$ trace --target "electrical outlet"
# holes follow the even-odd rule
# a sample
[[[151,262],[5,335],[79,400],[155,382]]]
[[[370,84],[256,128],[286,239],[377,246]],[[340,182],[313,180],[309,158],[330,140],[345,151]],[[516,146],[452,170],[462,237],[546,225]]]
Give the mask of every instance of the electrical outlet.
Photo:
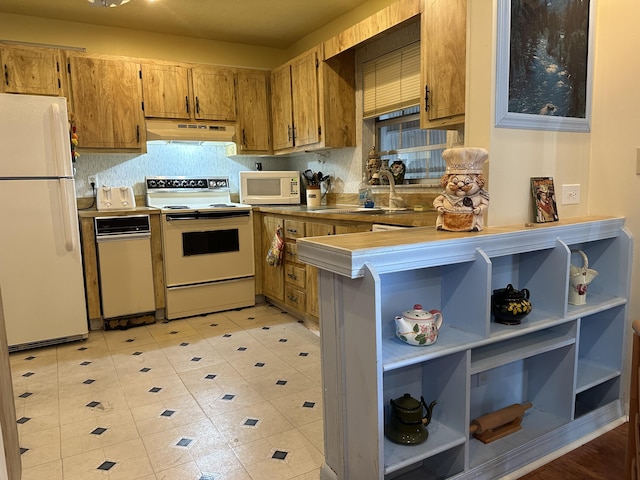
[[[96,176],[95,175],[91,175],[89,176],[88,177],[88,181],[89,185],[97,186]]]
[[[576,204],[580,203],[580,184],[563,184],[562,187],[562,201],[561,203],[566,205],[571,204]]]

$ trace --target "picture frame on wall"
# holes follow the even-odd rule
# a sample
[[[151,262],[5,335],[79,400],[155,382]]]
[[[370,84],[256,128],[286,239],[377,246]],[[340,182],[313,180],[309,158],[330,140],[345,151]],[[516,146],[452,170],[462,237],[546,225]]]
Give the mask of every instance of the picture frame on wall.
[[[496,96],[495,127],[553,131],[590,132],[593,60],[593,36],[595,17],[595,0],[534,1],[526,0],[498,0]]]
[[[553,179],[552,177],[531,177],[531,187],[533,203],[533,218],[536,223],[554,222],[559,220],[556,202],[556,197]]]

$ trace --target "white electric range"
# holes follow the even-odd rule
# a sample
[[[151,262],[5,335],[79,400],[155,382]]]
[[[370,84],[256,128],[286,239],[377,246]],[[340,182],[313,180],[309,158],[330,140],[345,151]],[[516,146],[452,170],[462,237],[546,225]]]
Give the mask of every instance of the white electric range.
[[[229,178],[222,176],[207,177],[157,176],[145,178],[147,206],[161,209],[162,224],[163,261],[165,277],[166,307],[165,317],[170,320],[255,305],[253,222],[251,206],[231,202]]]

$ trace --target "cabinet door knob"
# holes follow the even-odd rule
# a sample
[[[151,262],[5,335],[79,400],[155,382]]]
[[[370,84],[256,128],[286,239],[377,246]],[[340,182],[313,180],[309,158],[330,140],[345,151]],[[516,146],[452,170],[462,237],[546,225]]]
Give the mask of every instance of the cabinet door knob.
[[[189,113],[189,101],[188,96],[185,97],[185,101],[186,109],[187,113]]]

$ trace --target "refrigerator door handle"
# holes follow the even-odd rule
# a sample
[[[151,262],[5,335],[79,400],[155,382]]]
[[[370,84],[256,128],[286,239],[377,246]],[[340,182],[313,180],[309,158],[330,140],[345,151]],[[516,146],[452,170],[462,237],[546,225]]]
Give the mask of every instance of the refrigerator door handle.
[[[59,179],[60,189],[59,187],[60,196],[60,201],[62,218],[65,246],[66,250],[70,252],[75,249],[75,242],[72,225],[73,217],[72,211],[73,211],[69,202],[70,197],[68,187],[70,182],[73,187],[73,180],[61,178]]]
[[[71,175],[71,171],[67,166],[69,163],[69,157],[66,157],[65,152],[70,149],[66,142],[65,130],[68,119],[61,113],[60,105],[56,103],[52,103],[52,118],[54,142],[53,145],[55,161],[55,166],[57,174],[62,177],[67,177]]]

